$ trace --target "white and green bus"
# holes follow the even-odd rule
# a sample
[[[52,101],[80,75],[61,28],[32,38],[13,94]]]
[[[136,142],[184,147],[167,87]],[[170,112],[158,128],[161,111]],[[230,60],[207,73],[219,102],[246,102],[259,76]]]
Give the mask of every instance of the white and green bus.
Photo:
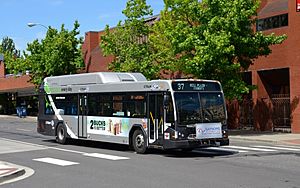
[[[229,145],[227,130],[227,116],[223,92],[219,81],[192,79],[162,80],[147,81],[141,73],[126,73],[99,72],[91,73],[46,77],[40,88],[39,97],[39,110],[37,131],[41,134],[55,136],[58,143],[65,144],[68,139],[82,139],[130,145],[138,153],[145,153],[148,148],[175,149],[191,150],[195,148],[212,146]]]

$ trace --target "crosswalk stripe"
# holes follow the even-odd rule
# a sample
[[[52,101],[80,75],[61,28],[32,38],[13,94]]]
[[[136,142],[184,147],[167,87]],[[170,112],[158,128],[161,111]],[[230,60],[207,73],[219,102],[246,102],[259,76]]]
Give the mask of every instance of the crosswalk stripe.
[[[257,145],[259,146],[255,146],[253,147],[263,148],[267,148],[280,150],[295,151],[300,151],[300,149],[292,148],[283,147],[271,146],[265,146]]]
[[[295,148],[300,149],[300,144],[299,146],[285,145],[276,145],[274,146],[282,147]]]
[[[208,148],[204,148],[207,150],[215,150],[227,152],[225,151],[230,152],[245,153],[250,151],[243,150],[231,149],[220,147],[210,147]]]
[[[259,151],[272,152],[277,150],[268,149],[256,148],[251,147],[237,146],[233,146],[229,145],[231,146],[222,146],[226,148],[239,149],[246,150]]]
[[[58,159],[47,157],[45,158],[40,158],[34,159],[32,160],[36,161],[52,164],[62,166],[68,166],[78,164],[80,163],[69,161]]]
[[[116,161],[114,160],[124,160],[129,159],[131,158],[118,156],[104,154],[98,153],[86,153],[82,155],[92,157],[104,159],[112,160]]]
[[[73,153],[80,154],[85,154],[85,152],[84,152],[73,150],[66,149],[54,147],[48,147],[48,149],[51,149],[60,151]]]

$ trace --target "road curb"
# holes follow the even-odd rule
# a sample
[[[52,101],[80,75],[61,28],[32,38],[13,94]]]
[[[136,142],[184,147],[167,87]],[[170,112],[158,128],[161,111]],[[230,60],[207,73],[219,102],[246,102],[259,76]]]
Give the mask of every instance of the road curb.
[[[282,139],[274,139],[274,140],[258,138],[252,138],[244,137],[246,138],[240,137],[229,137],[230,140],[235,141],[240,141],[257,142],[261,142],[275,144],[283,144],[294,145],[298,145],[299,147],[300,143],[300,139],[288,139],[290,140]]]
[[[0,115],[0,118],[13,119],[25,121],[30,122],[35,122],[37,121],[37,117],[35,116],[27,116],[23,118],[21,118],[15,115]]]
[[[25,174],[25,172],[26,172],[24,168],[18,168],[18,169],[14,171],[0,176],[0,185],[5,182],[10,180],[21,176]]]
[[[255,142],[253,141],[259,142],[263,142],[277,144],[282,142],[283,141],[272,140],[268,140],[254,139],[250,138],[252,139],[246,138],[231,138],[229,137],[230,140],[235,141],[247,141],[252,142],[250,141]]]

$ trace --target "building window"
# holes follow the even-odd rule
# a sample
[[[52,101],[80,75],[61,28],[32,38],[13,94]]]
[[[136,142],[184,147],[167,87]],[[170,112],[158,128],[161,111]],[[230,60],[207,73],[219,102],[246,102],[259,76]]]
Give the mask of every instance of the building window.
[[[281,14],[283,15],[279,15],[262,19],[258,19],[257,21],[256,28],[257,31],[262,31],[277,28],[281,27],[288,26],[288,14]]]

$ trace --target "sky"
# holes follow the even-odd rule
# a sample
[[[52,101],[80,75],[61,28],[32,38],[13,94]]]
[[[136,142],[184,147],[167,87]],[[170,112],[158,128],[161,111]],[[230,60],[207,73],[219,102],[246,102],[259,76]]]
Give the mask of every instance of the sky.
[[[41,39],[45,37],[46,32],[46,28],[40,25],[37,25],[33,27],[28,27],[27,23],[38,23],[46,26],[50,26],[60,30],[61,25],[65,23],[65,28],[72,30],[75,20],[78,20],[79,24],[80,36],[84,36],[85,32],[92,31],[100,31],[104,29],[107,24],[112,27],[117,25],[120,20],[124,20],[125,16],[122,14],[122,10],[126,7],[127,0],[0,0],[0,43],[4,37],[12,38],[18,50],[26,50],[27,44],[36,39]],[[164,5],[163,0],[147,0],[147,3],[152,7],[154,15],[159,14]]]

